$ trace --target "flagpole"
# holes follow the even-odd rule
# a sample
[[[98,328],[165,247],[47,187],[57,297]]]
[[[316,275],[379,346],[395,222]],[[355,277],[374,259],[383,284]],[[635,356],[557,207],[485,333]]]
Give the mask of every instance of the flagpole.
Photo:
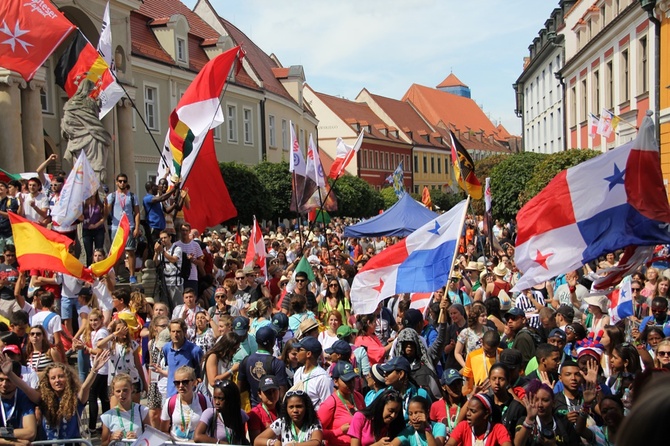
[[[461,218],[461,222],[460,222],[458,234],[459,234],[462,234],[465,221],[468,209],[470,205],[470,195],[468,195],[466,199],[466,204],[465,209]],[[457,257],[459,245],[457,242],[455,246],[449,273],[449,280],[451,277],[453,272],[455,261]],[[459,240],[461,236],[459,235]]]

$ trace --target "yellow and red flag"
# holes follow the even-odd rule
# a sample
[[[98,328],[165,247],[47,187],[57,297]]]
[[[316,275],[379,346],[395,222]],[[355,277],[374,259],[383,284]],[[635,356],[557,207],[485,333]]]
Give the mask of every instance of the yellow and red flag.
[[[125,251],[125,247],[130,233],[129,221],[127,215],[124,213],[120,221],[119,226],[111,246],[109,256],[104,260],[91,264],[90,269],[93,275],[99,277],[104,275],[118,263]]]
[[[77,258],[70,254],[68,250],[73,241],[67,237],[45,228],[18,215],[10,212],[9,217],[16,249],[16,254],[20,272],[35,269],[41,270],[45,269],[69,275],[89,282],[93,280],[91,273]]]
[[[460,187],[474,199],[481,199],[483,195],[482,186],[480,182],[475,175],[475,168],[474,163],[467,151],[456,137],[452,131],[450,131],[452,145],[451,149],[452,157],[452,161],[456,178]]]
[[[422,202],[428,209],[432,210],[433,205],[429,189],[425,185],[422,192]]]

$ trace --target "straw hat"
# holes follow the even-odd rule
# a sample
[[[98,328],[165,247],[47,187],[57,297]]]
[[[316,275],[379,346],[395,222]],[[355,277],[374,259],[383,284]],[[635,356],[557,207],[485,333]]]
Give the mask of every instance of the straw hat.
[[[501,262],[493,269],[493,273],[497,276],[504,277],[509,271],[505,265],[505,264]]]

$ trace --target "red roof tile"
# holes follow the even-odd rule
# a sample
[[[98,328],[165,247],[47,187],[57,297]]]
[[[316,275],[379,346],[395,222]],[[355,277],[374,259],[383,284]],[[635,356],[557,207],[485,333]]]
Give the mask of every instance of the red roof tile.
[[[144,0],[138,11],[141,14],[154,19],[162,19],[166,17],[170,17],[175,14],[181,14],[185,16],[189,24],[190,29],[190,33],[203,39],[210,38],[219,38],[218,33],[185,5],[178,0]]]
[[[289,68],[272,68],[272,71],[274,75],[277,79],[283,79],[288,78],[289,72]]]
[[[446,124],[450,124],[463,131],[468,129],[478,132],[483,129],[485,136],[495,135],[497,129],[474,100],[417,84],[413,84],[401,100],[410,102],[428,121],[432,125],[436,127],[441,120]]]
[[[132,54],[171,65],[175,63],[169,54],[163,50],[149,26],[147,24],[147,18],[135,12],[131,12],[130,17],[130,24],[132,48]]]
[[[467,85],[462,82],[452,73],[451,73],[435,88],[449,87],[453,87],[457,86],[468,87]]]
[[[512,136],[501,123],[497,126],[498,134],[498,138],[506,140],[507,139],[512,137]]]

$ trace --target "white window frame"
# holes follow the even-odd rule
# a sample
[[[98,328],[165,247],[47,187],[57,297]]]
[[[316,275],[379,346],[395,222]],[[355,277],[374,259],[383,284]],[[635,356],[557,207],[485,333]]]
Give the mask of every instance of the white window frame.
[[[216,141],[221,141],[222,137],[221,132],[222,125],[219,125],[213,128],[213,139]]]
[[[237,124],[237,104],[227,104],[226,109],[227,131],[227,138],[229,142],[238,143],[238,138],[237,131],[238,133]]]
[[[289,147],[288,121],[284,119],[282,119],[282,148],[283,150],[288,151]]]
[[[276,119],[274,115],[268,115],[268,124],[269,132],[268,130],[269,138],[269,146],[273,148],[277,148],[276,133]]]
[[[186,39],[177,36],[176,41],[175,50],[177,61],[185,63],[188,61],[188,56],[187,43]],[[184,45],[183,46],[180,52],[180,43]],[[179,53],[181,52],[182,54]]]
[[[46,61],[44,65],[46,72],[46,77],[45,82],[43,86],[40,90],[40,97],[41,107],[42,113],[51,115],[55,113],[54,112],[52,93],[50,86],[54,84],[51,82],[52,72],[49,61]],[[44,101],[42,100],[44,97]]]
[[[247,107],[243,107],[243,131],[244,143],[247,145],[253,145],[253,113],[252,109]]]
[[[159,91],[159,86],[156,84],[146,82],[143,84],[144,112],[144,117],[148,128],[153,132],[160,133],[160,112]],[[148,106],[153,106],[154,122],[150,123],[148,118],[147,111]],[[155,97],[150,103],[147,99],[147,90],[155,90]]]

